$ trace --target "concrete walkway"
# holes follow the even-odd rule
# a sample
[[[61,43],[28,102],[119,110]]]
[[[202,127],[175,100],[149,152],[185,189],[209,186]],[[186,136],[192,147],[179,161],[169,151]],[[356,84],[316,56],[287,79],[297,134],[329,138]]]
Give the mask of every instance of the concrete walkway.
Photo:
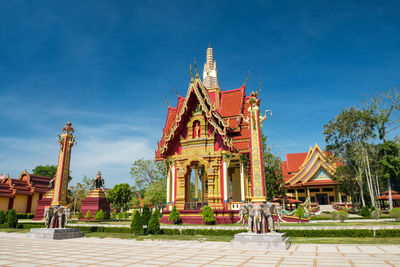
[[[288,251],[250,251],[245,248],[241,249],[231,249],[229,243],[223,242],[175,241],[142,241],[113,239],[83,238],[64,240],[27,239],[24,234],[8,234],[0,231],[0,266],[132,266],[277,266],[281,267],[290,266],[400,266],[400,245],[367,245],[293,244]]]

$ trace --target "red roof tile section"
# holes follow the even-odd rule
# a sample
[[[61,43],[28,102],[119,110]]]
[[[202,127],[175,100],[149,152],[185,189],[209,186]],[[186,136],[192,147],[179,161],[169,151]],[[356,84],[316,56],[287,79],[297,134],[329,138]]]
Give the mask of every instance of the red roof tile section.
[[[289,173],[293,173],[297,172],[302,163],[304,162],[308,154],[309,153],[293,153],[291,154],[286,154],[287,164],[287,172]]]
[[[25,195],[31,195],[36,192],[39,193],[44,193],[50,190],[49,185],[51,178],[42,176],[32,175],[25,171],[19,176],[18,180],[8,177],[3,178],[5,179],[0,179],[0,196],[7,197],[11,197],[16,194]]]
[[[227,91],[223,91],[221,95],[221,106],[219,110],[218,110],[221,116],[224,117],[238,116],[242,114],[243,108],[243,103],[245,91],[244,86],[241,87],[237,89]]]

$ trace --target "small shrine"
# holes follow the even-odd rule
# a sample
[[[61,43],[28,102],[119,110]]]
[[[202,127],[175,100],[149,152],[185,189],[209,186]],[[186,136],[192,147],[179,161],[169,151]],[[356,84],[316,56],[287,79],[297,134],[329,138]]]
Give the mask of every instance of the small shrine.
[[[98,171],[97,176],[93,179],[92,186],[93,189],[89,192],[86,198],[82,200],[81,211],[84,217],[80,219],[86,221],[85,216],[89,209],[92,216],[92,218],[88,220],[93,220],[95,215],[100,209],[108,216],[110,213],[110,203],[107,201],[105,193],[103,189],[104,187],[104,180],[101,175],[101,171]]]

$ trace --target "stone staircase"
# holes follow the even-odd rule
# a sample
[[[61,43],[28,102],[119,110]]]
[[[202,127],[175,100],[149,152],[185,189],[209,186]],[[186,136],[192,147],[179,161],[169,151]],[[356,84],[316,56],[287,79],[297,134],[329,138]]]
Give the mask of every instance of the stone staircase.
[[[332,207],[331,205],[319,205],[320,207],[320,212],[322,213],[324,211],[328,211],[330,212],[335,211]]]

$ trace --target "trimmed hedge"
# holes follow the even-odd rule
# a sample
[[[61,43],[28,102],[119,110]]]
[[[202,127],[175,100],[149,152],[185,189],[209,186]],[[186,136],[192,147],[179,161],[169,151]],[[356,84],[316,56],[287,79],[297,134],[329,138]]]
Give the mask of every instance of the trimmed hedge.
[[[17,213],[17,218],[20,219],[33,219],[35,214],[36,213]]]
[[[361,229],[337,229],[333,230],[283,230],[278,232],[284,232],[290,237],[372,237],[374,236],[374,232],[373,230]],[[380,231],[382,230],[376,230],[376,232]],[[399,231],[400,234],[400,230],[395,230]]]

